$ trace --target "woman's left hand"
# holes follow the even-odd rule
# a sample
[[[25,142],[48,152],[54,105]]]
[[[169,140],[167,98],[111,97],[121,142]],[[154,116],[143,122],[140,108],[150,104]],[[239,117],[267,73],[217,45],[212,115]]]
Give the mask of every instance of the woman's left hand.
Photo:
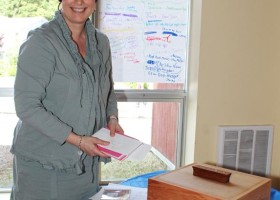
[[[124,132],[122,128],[119,124],[117,119],[111,118],[113,119],[110,119],[108,123],[108,127],[110,131],[110,136],[113,137],[115,136],[115,132],[116,133],[124,134]]]

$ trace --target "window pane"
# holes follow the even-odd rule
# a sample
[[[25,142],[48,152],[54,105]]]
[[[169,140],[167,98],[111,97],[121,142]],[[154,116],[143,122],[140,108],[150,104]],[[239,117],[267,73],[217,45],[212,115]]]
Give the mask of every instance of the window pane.
[[[16,66],[19,48],[22,43],[26,38],[29,31],[39,26],[45,22],[53,18],[54,12],[57,8],[58,2],[52,1],[48,2],[42,1],[27,2],[23,1],[15,5],[12,1],[6,1],[6,4],[1,5],[0,10],[1,15],[0,20],[1,27],[0,34],[0,129],[1,133],[0,142],[0,190],[4,188],[10,188],[12,185],[12,155],[10,152],[10,148],[12,143],[13,131],[18,120],[15,113],[13,95],[14,77],[16,73]],[[41,8],[39,9],[33,9],[35,8]]]
[[[143,161],[136,162],[130,161],[120,161],[114,160],[110,163],[101,166],[101,181],[118,181],[149,172],[160,170],[167,170],[174,169],[176,165],[177,136],[179,107],[179,103],[175,102],[118,102],[119,112],[119,121],[125,132],[125,134],[140,140],[148,144],[151,144],[153,148],[147,155]]]
[[[15,126],[17,122],[17,116],[16,116],[13,102],[13,97],[8,97],[6,96],[7,92],[6,91],[7,89],[2,86],[9,87],[13,87],[6,83],[12,83],[14,79],[12,78],[0,78],[0,122],[1,120],[0,127],[1,134],[0,145],[0,188],[10,188],[12,185],[12,154],[10,153],[11,143],[12,145],[13,131]]]
[[[39,1],[26,3],[24,1],[14,6],[12,1],[5,1],[8,3],[0,6],[0,12],[1,13],[0,20],[1,27],[0,34],[0,122],[0,129],[1,133],[0,142],[0,190],[4,188],[10,188],[12,185],[12,155],[10,152],[14,129],[17,122],[17,117],[15,113],[14,107],[13,92],[14,78],[16,71],[19,48],[22,43],[26,38],[29,31],[39,26],[52,18],[59,2],[47,2]],[[33,9],[35,8],[42,8],[40,9]]]

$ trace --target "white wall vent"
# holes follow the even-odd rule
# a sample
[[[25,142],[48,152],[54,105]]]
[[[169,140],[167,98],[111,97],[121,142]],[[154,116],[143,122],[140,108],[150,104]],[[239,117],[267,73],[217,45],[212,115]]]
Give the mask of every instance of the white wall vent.
[[[271,156],[272,146],[273,130],[273,126],[220,126],[219,129],[219,134],[218,165],[222,167],[244,172],[261,176],[268,176],[270,172]]]

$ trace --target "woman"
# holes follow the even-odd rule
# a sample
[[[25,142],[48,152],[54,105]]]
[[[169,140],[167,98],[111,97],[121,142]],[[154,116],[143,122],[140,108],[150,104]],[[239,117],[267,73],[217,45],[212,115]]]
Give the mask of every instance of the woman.
[[[20,119],[15,129],[13,144],[11,151],[14,155],[14,185],[12,190],[11,199],[16,200],[55,200],[84,200],[94,195],[98,190],[98,163],[102,160],[106,161],[108,157],[97,148],[98,144],[105,145],[109,143],[94,137],[94,133],[104,126],[108,126],[111,131],[111,136],[114,136],[115,131],[124,133],[118,122],[118,114],[116,98],[113,89],[112,72],[110,48],[108,38],[93,27],[89,18],[96,9],[96,0],[59,0],[61,9],[57,11],[53,20],[30,32],[27,39],[20,48],[17,73],[15,83],[15,105],[17,115]]]

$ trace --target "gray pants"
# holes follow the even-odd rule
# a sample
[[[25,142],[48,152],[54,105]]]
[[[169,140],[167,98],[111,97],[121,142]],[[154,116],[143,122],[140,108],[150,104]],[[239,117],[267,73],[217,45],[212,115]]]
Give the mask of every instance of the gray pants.
[[[94,163],[93,168],[91,163],[85,166],[85,173],[81,175],[78,175],[74,173],[68,173],[64,171],[55,170],[51,170],[43,168],[39,163],[26,161],[20,158],[15,156],[14,159],[14,165],[13,169],[14,183],[12,190],[11,196],[11,200],[88,200],[92,196],[97,193],[98,189],[99,189],[98,184],[98,162]]]

